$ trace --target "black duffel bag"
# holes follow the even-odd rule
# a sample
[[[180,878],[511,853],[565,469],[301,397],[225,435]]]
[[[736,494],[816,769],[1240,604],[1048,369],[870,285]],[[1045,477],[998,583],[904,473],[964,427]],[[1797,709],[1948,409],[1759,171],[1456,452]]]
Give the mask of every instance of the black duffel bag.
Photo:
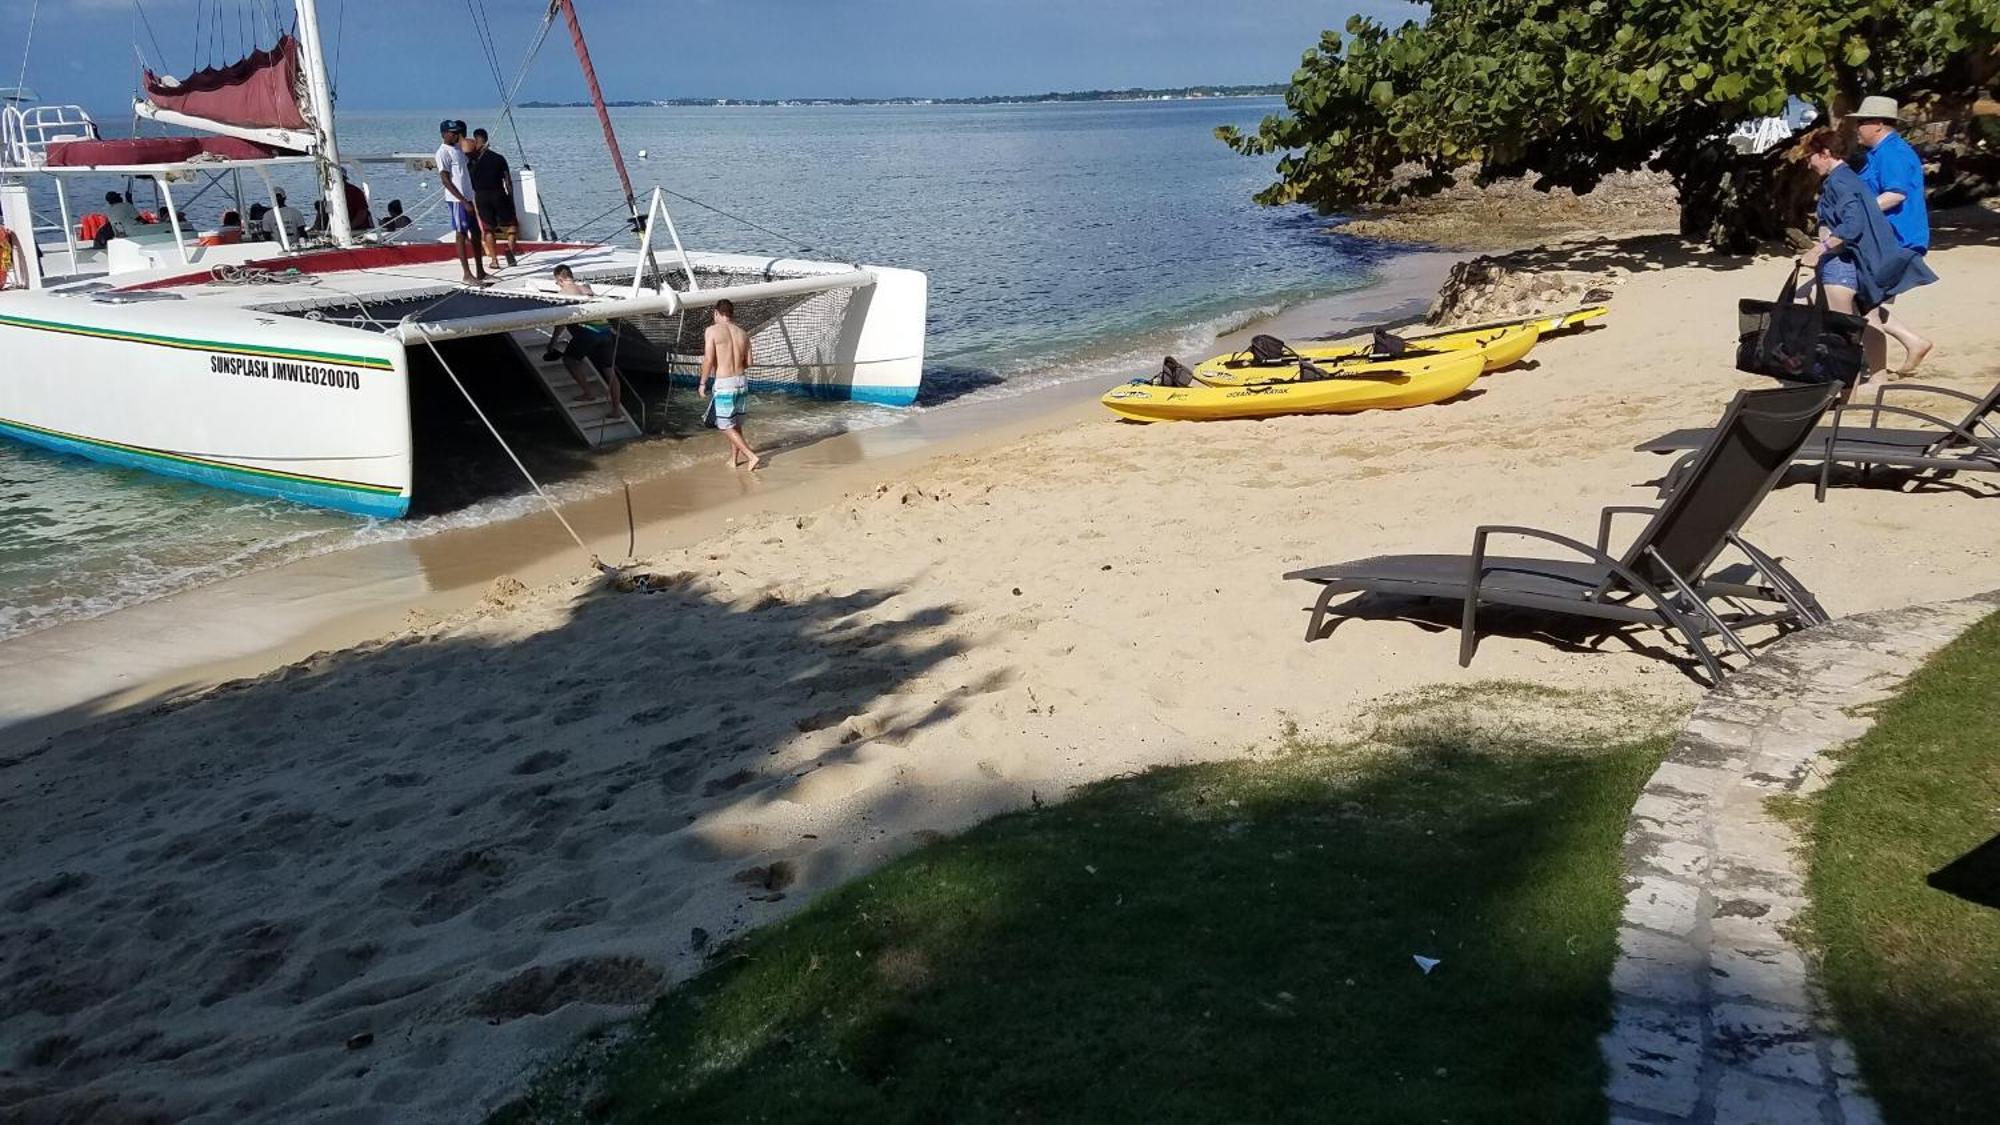
[[[1798,383],[1841,383],[1852,386],[1861,378],[1866,366],[1862,337],[1866,323],[1862,316],[1829,310],[1821,270],[1815,266],[1807,300],[1799,301],[1799,267],[1795,265],[1776,301],[1739,300],[1739,330],[1736,369]]]

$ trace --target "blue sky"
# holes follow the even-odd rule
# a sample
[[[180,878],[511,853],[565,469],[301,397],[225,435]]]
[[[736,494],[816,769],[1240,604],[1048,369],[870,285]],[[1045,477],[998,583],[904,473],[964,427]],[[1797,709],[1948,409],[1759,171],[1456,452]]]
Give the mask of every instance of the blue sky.
[[[578,7],[607,96],[615,99],[680,96],[765,97],[934,95],[955,96],[1115,87],[1283,81],[1324,28],[1339,28],[1355,10],[1400,22],[1419,9],[1391,0],[814,0],[579,0]],[[330,56],[340,40],[338,84],[343,105],[373,108],[493,104],[499,99],[464,0],[319,0]],[[153,66],[184,71],[194,56],[200,12],[223,11],[227,47],[238,45],[246,15],[273,0],[142,0],[145,22],[135,19],[132,0],[39,0],[40,11],[27,80],[45,99],[115,106],[135,85],[134,43]],[[477,0],[491,19],[502,70],[511,81],[538,27],[544,0]],[[584,92],[560,25],[545,45],[523,89],[523,98],[579,100]],[[32,0],[0,0],[0,86],[14,84]],[[290,0],[275,0],[289,23]]]

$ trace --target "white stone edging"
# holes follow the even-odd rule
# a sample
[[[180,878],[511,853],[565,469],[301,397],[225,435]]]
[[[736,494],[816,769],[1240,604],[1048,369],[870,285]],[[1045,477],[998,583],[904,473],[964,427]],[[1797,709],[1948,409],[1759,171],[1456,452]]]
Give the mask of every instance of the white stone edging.
[[[1824,787],[1836,765],[1821,756],[1861,736],[1874,722],[1856,709],[1885,700],[1926,658],[2000,605],[1998,591],[1964,600],[1856,616],[1785,637],[1704,698],[1633,808],[1623,845],[1627,893],[1613,978],[1615,1025],[1600,1041],[1608,1070],[1607,1095],[1613,1124],[1803,1122],[1819,1125],[1878,1125],[1881,1115],[1861,1083],[1852,1049],[1839,1035],[1787,930],[1806,903],[1798,835],[1766,807],[1770,797],[1808,795]]]

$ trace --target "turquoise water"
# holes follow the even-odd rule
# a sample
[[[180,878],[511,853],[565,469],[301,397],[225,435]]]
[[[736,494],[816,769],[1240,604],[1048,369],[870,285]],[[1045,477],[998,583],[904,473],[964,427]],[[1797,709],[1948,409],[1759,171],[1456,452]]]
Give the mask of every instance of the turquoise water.
[[[1172,351],[1195,352],[1219,331],[1295,301],[1366,286],[1389,249],[1324,231],[1324,222],[1303,209],[1262,209],[1249,198],[1269,177],[1267,164],[1235,157],[1211,137],[1217,124],[1250,125],[1278,103],[1266,100],[969,107],[660,108],[615,111],[621,139],[642,195],[655,183],[755,221],[772,234],[683,201],[672,209],[689,246],[912,266],[931,277],[925,410],[957,398],[1006,394],[1071,379],[1116,380]],[[384,525],[221,492],[0,444],[0,639],[314,553],[519,514],[525,503],[486,443],[472,434],[440,444],[439,496],[414,519]],[[594,114],[587,110],[521,110],[518,134],[495,114],[463,109],[343,114],[340,134],[347,153],[429,152],[440,116],[461,116],[492,131],[495,148],[538,168],[551,214],[565,237],[615,237],[620,198]],[[782,445],[894,419],[898,411],[851,404],[761,402],[756,437]],[[503,428],[527,447],[550,443],[550,460],[577,462],[532,397],[500,408]],[[398,166],[377,167],[370,185],[378,204],[396,196],[414,206],[430,181]],[[583,470],[558,481],[556,492],[574,496],[613,486],[611,475]],[[636,463],[663,472],[684,459],[670,437]],[[222,206],[213,196],[190,208],[196,220],[211,222]]]

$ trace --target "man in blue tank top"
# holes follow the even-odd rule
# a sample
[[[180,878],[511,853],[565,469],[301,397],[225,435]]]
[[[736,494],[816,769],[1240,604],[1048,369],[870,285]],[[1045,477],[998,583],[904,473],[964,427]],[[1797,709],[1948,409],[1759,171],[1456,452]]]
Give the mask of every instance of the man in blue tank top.
[[[1861,173],[1863,181],[1877,196],[1878,204],[1903,246],[1921,253],[1929,250],[1930,234],[1922,162],[1912,146],[1896,132],[1898,108],[1893,99],[1873,95],[1864,99],[1855,114],[1857,139],[1869,150]]]

